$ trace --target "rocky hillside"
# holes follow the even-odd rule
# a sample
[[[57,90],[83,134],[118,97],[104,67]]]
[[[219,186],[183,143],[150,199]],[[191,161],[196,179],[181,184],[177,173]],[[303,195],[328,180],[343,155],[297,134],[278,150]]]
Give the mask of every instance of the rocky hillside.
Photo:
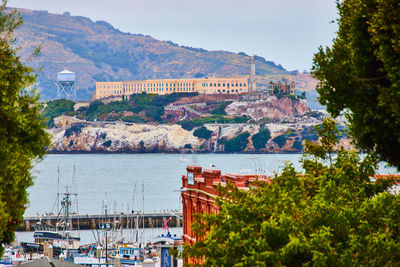
[[[227,76],[234,76],[249,75],[248,56],[244,53],[237,54],[225,51],[209,51],[199,48],[181,46],[170,41],[163,41],[157,40],[148,35],[125,33],[120,31],[105,21],[93,21],[88,18],[79,16],[72,16],[67,12],[63,14],[51,14],[46,11],[36,11],[20,9],[21,14],[25,23],[16,31],[17,45],[21,47],[21,55],[24,61],[37,68],[41,67],[42,71],[38,74],[38,85],[43,99],[55,98],[56,94],[56,89],[54,85],[58,72],[66,68],[76,73],[79,99],[89,99],[93,92],[96,81],[104,81],[137,79],[199,77],[206,75]],[[256,61],[257,76],[274,75],[285,75],[292,74],[279,65],[257,56]],[[30,56],[34,49],[40,45],[42,47],[40,56],[32,59]]]

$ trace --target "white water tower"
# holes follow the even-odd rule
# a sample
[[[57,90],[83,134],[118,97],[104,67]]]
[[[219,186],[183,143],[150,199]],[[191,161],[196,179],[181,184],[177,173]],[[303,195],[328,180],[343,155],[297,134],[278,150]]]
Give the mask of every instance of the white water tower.
[[[57,86],[57,99],[63,99],[61,98],[68,99],[72,99],[70,100],[76,101],[77,99],[77,95],[75,85],[75,73],[67,70],[64,70],[58,73]]]

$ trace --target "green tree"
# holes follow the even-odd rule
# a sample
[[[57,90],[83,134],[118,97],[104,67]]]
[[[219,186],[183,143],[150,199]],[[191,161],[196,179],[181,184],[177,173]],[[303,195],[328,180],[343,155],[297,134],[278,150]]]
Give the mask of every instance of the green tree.
[[[63,99],[56,99],[58,100],[53,100],[48,102],[47,105],[42,113],[44,117],[48,119],[47,127],[52,127],[54,123],[53,119],[61,115],[65,115],[66,114],[74,111],[74,107],[75,103],[71,100]]]
[[[285,145],[287,140],[287,136],[284,134],[277,136],[271,140],[276,143],[277,143],[280,148],[281,148]]]
[[[0,5],[0,86],[0,190],[0,243],[11,243],[14,238],[14,230],[21,224],[28,201],[26,189],[33,184],[31,171],[33,159],[40,159],[45,153],[45,148],[49,143],[49,138],[44,129],[44,120],[39,115],[38,95],[28,89],[34,82],[36,78],[33,69],[22,64],[14,46],[15,42],[13,32],[22,22],[16,11],[6,11],[6,1],[2,1]],[[0,256],[4,249],[0,247]]]
[[[224,145],[225,151],[228,152],[239,152],[243,151],[246,147],[249,141],[248,138],[250,135],[250,133],[246,131],[231,139],[226,141]]]
[[[193,135],[197,137],[205,139],[209,139],[210,138],[212,133],[214,132],[210,130],[208,130],[205,126],[201,126],[203,127],[200,127],[193,132]]]
[[[189,120],[187,121],[181,121],[180,123],[182,128],[188,131],[190,131],[196,127],[198,126],[197,123],[196,124],[193,120]]]
[[[268,141],[271,137],[270,131],[267,129],[263,129],[265,130],[261,130],[257,133],[252,136],[252,140],[254,148],[259,149],[265,148],[265,146]]]
[[[351,135],[355,138],[357,145],[362,149],[376,152],[380,158],[400,168],[400,115],[400,8],[398,0],[339,0],[337,5],[340,17],[338,21],[339,29],[331,47],[321,48],[314,58],[313,74],[321,81],[316,89],[320,95],[319,102],[327,106],[327,110],[334,116],[338,116],[343,110],[349,118]]]
[[[296,140],[293,142],[292,149],[293,147],[296,151],[301,152],[303,149],[301,141]]]
[[[334,121],[325,121],[318,130],[320,142],[314,143],[305,140],[305,154],[301,161],[305,173],[297,173],[290,163],[283,169],[282,174],[275,177],[268,183],[255,181],[247,192],[229,184],[219,187],[220,196],[216,200],[219,210],[218,214],[197,215],[193,227],[197,235],[197,242],[192,246],[184,245],[183,257],[195,257],[204,260],[204,266],[390,266],[398,266],[400,262],[400,197],[384,191],[394,183],[394,179],[382,179],[372,183],[369,178],[374,175],[377,165],[376,157],[369,155],[361,159],[357,153],[337,147],[338,136]]]
[[[219,103],[217,107],[213,110],[210,111],[211,114],[218,115],[227,115],[226,111],[225,113],[225,109],[230,103],[231,105],[232,101],[227,101]]]

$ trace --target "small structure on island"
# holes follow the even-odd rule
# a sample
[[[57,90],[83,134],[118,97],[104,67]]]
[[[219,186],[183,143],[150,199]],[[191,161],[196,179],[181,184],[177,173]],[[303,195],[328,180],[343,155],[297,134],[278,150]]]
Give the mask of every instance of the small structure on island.
[[[75,84],[75,73],[68,70],[64,70],[60,72],[59,71],[56,84],[57,88],[57,95],[56,99],[69,99],[75,101],[77,101],[77,94]]]
[[[256,80],[255,63],[255,57],[253,56],[251,56],[249,60],[250,60],[250,69],[249,82],[249,86],[248,93],[252,94],[257,92]]]

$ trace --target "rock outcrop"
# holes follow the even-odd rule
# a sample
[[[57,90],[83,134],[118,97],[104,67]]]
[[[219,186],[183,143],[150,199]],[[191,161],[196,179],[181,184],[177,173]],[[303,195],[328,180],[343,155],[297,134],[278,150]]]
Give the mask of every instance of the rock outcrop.
[[[184,148],[185,144],[192,144],[196,147],[199,142],[198,138],[192,135],[192,133],[183,129],[178,125],[162,125],[138,124],[118,122],[115,123],[95,122],[89,123],[79,123],[59,128],[55,128],[48,130],[53,138],[51,151],[56,152],[65,152],[69,151],[82,152],[178,152]]]
[[[300,101],[294,101],[287,97],[278,98],[274,96],[272,96],[265,100],[253,101],[236,101],[227,106],[225,110],[228,115],[248,115],[254,119],[258,119],[263,117],[272,120],[281,120],[292,117],[298,115],[303,115],[306,113],[311,111],[309,107],[304,103]]]

